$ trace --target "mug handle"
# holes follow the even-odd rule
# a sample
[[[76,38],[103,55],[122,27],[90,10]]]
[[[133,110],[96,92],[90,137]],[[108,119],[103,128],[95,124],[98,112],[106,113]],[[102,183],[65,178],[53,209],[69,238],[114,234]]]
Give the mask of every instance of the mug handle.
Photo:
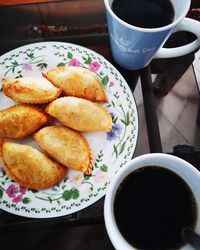
[[[154,58],[170,58],[182,56],[190,53],[195,50],[199,48],[200,44],[200,22],[193,19],[188,18],[184,18],[181,22],[177,27],[175,31],[175,32],[180,31],[187,31],[193,33],[197,36],[197,39],[194,41],[186,45],[178,47],[172,48],[160,48],[156,54]]]

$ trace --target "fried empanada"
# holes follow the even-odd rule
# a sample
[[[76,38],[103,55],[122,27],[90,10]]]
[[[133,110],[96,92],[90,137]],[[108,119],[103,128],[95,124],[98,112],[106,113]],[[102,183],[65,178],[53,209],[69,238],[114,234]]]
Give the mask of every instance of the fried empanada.
[[[92,171],[92,159],[91,150],[89,145],[85,138],[79,133],[64,126],[50,126],[42,129],[35,133],[33,137],[44,151],[45,151],[52,157],[63,165],[70,168],[83,172],[86,174],[90,175]]]
[[[3,163],[3,142],[5,141],[1,140],[0,141],[0,163]]]
[[[93,101],[107,102],[107,98],[104,90],[94,73],[87,69],[79,67],[71,66],[67,66],[63,67],[58,67],[47,72],[42,75],[47,78],[50,81],[57,87],[62,89],[65,95],[70,96],[80,97],[83,98]]]
[[[27,136],[35,132],[40,128],[46,125],[50,124],[51,120],[48,115],[44,112],[35,107],[30,106],[21,104],[17,105],[15,105],[7,108],[3,110],[0,110],[0,137],[15,138],[22,138]]]
[[[12,142],[4,141],[3,144],[3,162],[5,170],[8,176],[19,184],[19,185],[27,188],[39,190],[40,189],[44,189],[52,186],[59,182],[67,173],[67,168],[63,167],[59,163],[55,162],[49,158],[44,154],[36,149],[26,145],[23,145]]]
[[[108,110],[98,104],[81,98],[73,97],[63,97],[56,100],[49,104],[46,108],[46,112],[61,122],[65,125],[75,130],[84,132],[101,131],[110,131],[112,128],[112,118]]]
[[[44,78],[39,78],[25,77],[23,78],[19,78],[12,81],[8,81],[3,84],[2,87],[4,94],[13,100],[23,103],[29,103],[40,104],[50,102],[54,100],[58,97],[59,97],[62,91],[62,90],[54,86],[51,82]]]

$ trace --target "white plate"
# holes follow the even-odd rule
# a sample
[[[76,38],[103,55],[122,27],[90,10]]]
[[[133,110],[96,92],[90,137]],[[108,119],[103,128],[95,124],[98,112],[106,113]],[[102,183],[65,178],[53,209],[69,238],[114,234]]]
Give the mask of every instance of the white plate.
[[[131,159],[135,150],[138,136],[138,115],[135,100],[126,82],[119,72],[102,56],[86,48],[73,44],[58,42],[44,42],[23,46],[9,52],[0,57],[0,75],[1,79],[12,79],[23,76],[42,76],[40,72],[49,70],[58,66],[65,64],[88,68],[96,73],[106,92],[109,102],[103,105],[111,112],[113,119],[113,130],[109,133],[104,132],[86,133],[83,134],[90,144],[94,161],[92,176],[84,176],[81,172],[70,170],[66,178],[57,185],[49,189],[38,191],[28,190],[20,187],[7,176],[1,164],[0,167],[0,208],[11,213],[26,217],[39,218],[44,218],[61,216],[70,214],[78,211],[94,203],[105,195],[107,187],[112,177],[125,163]],[[0,93],[0,109],[3,109],[16,103],[4,95],[2,91]],[[19,143],[30,145],[34,147],[39,148],[31,136],[22,140],[15,140]]]

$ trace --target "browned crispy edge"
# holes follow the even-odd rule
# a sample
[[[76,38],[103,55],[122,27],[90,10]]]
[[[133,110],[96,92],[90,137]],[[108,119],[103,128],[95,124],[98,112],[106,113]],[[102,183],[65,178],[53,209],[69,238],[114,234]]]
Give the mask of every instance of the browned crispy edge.
[[[109,120],[109,126],[107,130],[104,131],[106,132],[110,132],[112,129],[112,118],[109,111],[105,108],[103,107],[98,103],[88,100],[87,100],[83,98],[77,97],[75,97],[73,98],[77,98],[88,101],[89,102],[90,102],[98,107],[104,111],[106,115]],[[53,103],[54,101],[50,103],[46,106],[45,111],[47,113],[51,116],[51,114],[49,114],[49,108]],[[83,132],[90,132],[88,131],[80,131]],[[61,98],[65,98],[66,97],[61,97]],[[58,101],[60,98],[57,99]],[[70,97],[69,95],[68,97]],[[53,115],[52,117],[54,117]],[[93,130],[92,132],[94,132]]]
[[[67,129],[68,129],[74,132],[80,137],[83,139],[86,146],[89,160],[89,163],[84,172],[87,175],[91,175],[92,171],[93,163],[93,159],[91,149],[89,144],[85,137],[77,131],[67,127]],[[63,128],[64,126],[64,128],[67,126],[61,125],[56,125],[52,127],[56,127],[59,128],[59,127]],[[37,134],[37,132],[32,135],[34,139],[34,140],[38,141],[35,139],[35,135]],[[81,166],[81,170],[84,166],[84,165],[83,163]]]
[[[37,107],[26,104],[18,104],[11,106],[6,108],[6,109],[2,110],[3,111],[7,109],[12,109],[13,109],[18,106],[19,108],[19,106],[22,107],[27,107],[33,110],[33,109],[36,110],[42,114],[46,117],[46,122],[39,128],[41,128],[45,126],[50,125],[52,123],[52,119],[50,117],[46,112],[42,110]],[[14,139],[21,139],[26,137],[30,135],[31,134],[27,134],[27,135],[21,137],[17,137]],[[36,132],[35,130],[33,133]],[[1,109],[0,111],[1,112]]]
[[[90,146],[87,140],[83,137],[83,138],[85,141],[87,148],[88,155],[89,159],[89,163],[87,168],[84,173],[86,175],[91,175],[92,174],[93,166],[93,159]]]
[[[96,101],[105,103],[109,101],[108,100],[104,89],[97,78],[96,76],[96,78],[97,82],[102,90],[103,96],[101,99],[95,99],[97,98],[91,99],[90,100],[91,101]],[[48,76],[48,72],[49,74],[50,72],[55,70],[56,69],[60,69],[61,72],[61,68],[62,69],[66,67],[58,67],[56,68],[50,70],[50,71],[43,73],[42,72],[43,77],[44,77],[49,81],[56,87],[58,88],[60,86],[57,86],[55,82],[51,80]],[[77,97],[75,94],[74,97]],[[77,98],[81,98],[83,97],[79,97]],[[74,95],[69,95],[72,96]],[[68,67],[70,67],[69,65]],[[90,99],[86,99],[88,100]]]
[[[32,104],[42,104],[50,102],[56,99],[61,95],[62,91],[62,89],[58,88],[57,94],[54,97],[46,99],[45,101],[41,101],[39,100],[34,102],[22,101],[21,98],[14,97],[7,92],[6,84],[3,84],[2,87],[3,92],[6,96],[15,101],[23,103]],[[14,86],[9,87],[14,89],[16,87]]]
[[[4,140],[0,140],[0,162],[4,163],[3,162],[3,146]]]
[[[65,176],[68,171],[68,169],[58,163],[54,161],[54,163],[56,163],[62,171],[61,172],[59,180],[58,180],[55,182],[48,183],[48,185],[47,185],[43,183],[35,184],[36,185],[32,184],[32,185],[28,183],[21,182],[9,169],[3,157],[3,161],[3,162],[5,170],[7,174],[11,179],[15,181],[21,186],[28,188],[37,190],[44,189],[48,188],[54,185],[61,180]],[[2,146],[2,150],[3,148],[3,144],[7,141],[3,141]],[[49,160],[49,157],[44,154],[45,158],[48,158]],[[1,155],[3,156],[3,154]],[[52,159],[51,161],[53,161]],[[3,150],[2,151],[3,153]]]

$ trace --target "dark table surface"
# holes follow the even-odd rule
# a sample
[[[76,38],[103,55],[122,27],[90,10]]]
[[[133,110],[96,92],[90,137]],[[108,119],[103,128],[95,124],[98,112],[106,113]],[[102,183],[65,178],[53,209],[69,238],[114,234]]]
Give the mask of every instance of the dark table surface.
[[[19,4],[6,6],[0,4],[0,55],[5,53],[20,46],[32,43],[46,41],[57,41],[68,42],[84,46],[98,52],[111,62],[121,73],[133,92],[139,79],[141,80],[147,131],[147,141],[149,144],[149,152],[162,152],[162,145],[160,137],[160,129],[158,123],[154,98],[155,94],[160,95],[166,95],[185,71],[192,63],[194,59],[194,53],[180,58],[164,60],[155,60],[147,67],[138,71],[128,71],[119,67],[112,59],[103,2],[102,0],[71,0],[67,1],[53,1],[43,3]],[[103,205],[104,197],[94,204],[78,213],[62,217],[50,219],[31,219],[13,215],[0,209],[0,247],[23,249],[99,249],[102,247],[101,242],[105,242],[105,249],[112,249],[112,246],[107,236],[104,225],[103,214]],[[193,159],[198,159],[198,152],[194,152],[192,148],[187,146],[183,148],[175,148],[175,153],[173,147],[169,153],[173,153],[189,160]],[[84,235],[95,240],[97,244],[91,242],[81,246],[74,246],[70,241],[76,241],[76,238],[83,234],[84,229],[87,233],[88,227],[92,227],[91,236]],[[193,38],[187,34],[179,34],[178,37],[172,36],[167,45],[169,47],[178,43],[182,44]],[[155,83],[152,83],[152,73],[158,74]],[[142,143],[139,138],[137,147],[141,147],[140,143]],[[68,238],[64,237],[64,231],[67,232]],[[161,84],[164,78],[166,83]]]

